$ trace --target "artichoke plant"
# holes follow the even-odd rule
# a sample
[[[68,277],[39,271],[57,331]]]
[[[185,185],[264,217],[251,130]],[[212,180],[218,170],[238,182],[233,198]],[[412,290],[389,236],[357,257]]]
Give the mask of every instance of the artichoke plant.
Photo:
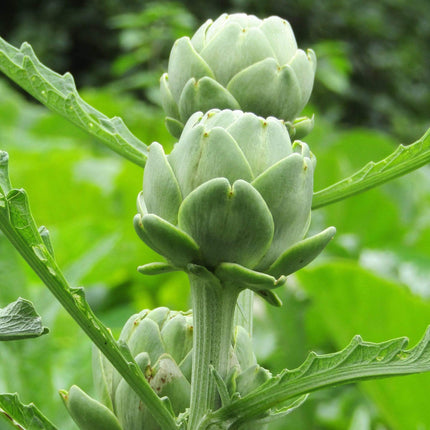
[[[135,218],[135,227],[143,242],[167,259],[168,263],[154,263],[140,267],[141,272],[151,274],[172,270],[189,270],[195,265],[203,266],[224,281],[230,280],[239,288],[251,288],[274,304],[278,302],[270,290],[277,285],[276,279],[300,269],[318,255],[335,233],[333,226],[319,234],[303,240],[309,226],[313,191],[313,174],[316,160],[305,143],[300,141],[291,142],[289,134],[283,122],[273,117],[265,119],[254,114],[228,110],[212,110],[204,114],[198,112],[191,116],[172,152],[167,157],[158,142],[151,144],[143,181],[143,191],[138,198],[139,213]]]
[[[308,101],[312,90],[316,66],[316,58],[312,49],[305,52],[297,48],[297,44],[290,25],[286,20],[273,16],[262,20],[252,15],[240,14],[224,14],[214,21],[209,20],[199,28],[192,38],[184,37],[176,41],[170,55],[168,72],[161,77],[161,95],[168,128],[175,137],[179,137],[185,123],[197,110],[205,112],[213,108],[249,111],[262,116],[273,116],[292,123]],[[312,127],[313,121],[302,117],[292,128],[303,135]]]
[[[163,397],[176,416],[185,412],[190,403],[190,390],[193,336],[193,322],[191,313],[176,312],[163,307],[149,311],[145,310],[130,317],[123,328],[119,341],[127,344],[132,355],[152,387],[160,397]],[[93,359],[93,372],[96,389],[100,402],[93,399],[75,385],[67,392],[62,393],[67,409],[81,430],[157,430],[162,429],[152,417],[150,412],[141,402],[138,396],[101,353],[95,349]],[[229,354],[229,371],[227,387],[231,396],[244,396],[270,377],[270,373],[257,364],[250,337],[242,327],[236,327]],[[261,424],[255,423],[256,429],[265,428]]]
[[[240,291],[251,289],[275,306],[281,302],[273,290],[286,282],[286,276],[305,266],[319,254],[336,232],[333,226],[304,240],[310,224],[315,158],[305,142],[290,138],[308,132],[313,120],[296,118],[309,99],[315,72],[315,57],[312,51],[305,53],[298,49],[289,24],[276,16],[261,21],[253,16],[238,14],[222,16],[203,25],[191,39],[179,39],[172,50],[168,73],[161,78],[161,92],[169,129],[180,138],[171,153],[166,155],[161,145],[155,142],[149,148],[134,226],[141,239],[168,261],[143,265],[137,270],[150,275],[181,270],[189,275],[193,308],[193,317],[160,309],[130,318],[121,335],[154,391],[163,398],[171,411],[188,430],[204,428],[207,414],[239,395],[245,395],[259,386],[270,375],[256,364],[249,341],[250,326],[234,330],[234,317]],[[91,399],[74,386],[65,400],[71,413],[82,429],[97,428],[84,423],[104,421],[105,429],[155,429],[159,428],[130,387],[102,357],[98,355],[96,375],[105,406]],[[264,428],[260,415],[258,423],[247,421],[245,429]],[[91,414],[84,405],[92,404]]]

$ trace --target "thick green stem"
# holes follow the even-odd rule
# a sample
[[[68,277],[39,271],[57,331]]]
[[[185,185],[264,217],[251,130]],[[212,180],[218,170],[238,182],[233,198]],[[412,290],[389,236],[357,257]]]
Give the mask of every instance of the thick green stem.
[[[197,266],[195,272],[189,275],[193,305],[193,323],[194,327],[193,346],[193,356],[190,413],[188,429],[195,430],[199,428],[199,423],[208,411],[216,409],[218,405],[214,381],[210,371],[212,365],[222,378],[226,377],[228,371],[229,357],[229,351],[231,346],[233,327],[234,313],[238,295],[238,290],[224,285],[213,275],[202,267]]]
[[[250,336],[252,337],[253,325],[253,312],[254,292],[248,289],[244,289],[239,295],[237,304],[235,312],[234,322],[234,326],[240,325],[245,328]]]

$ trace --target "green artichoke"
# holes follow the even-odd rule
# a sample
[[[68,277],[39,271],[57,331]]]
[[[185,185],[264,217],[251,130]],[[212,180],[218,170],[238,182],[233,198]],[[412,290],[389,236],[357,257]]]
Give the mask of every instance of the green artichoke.
[[[172,48],[167,73],[161,77],[161,90],[162,104],[167,116],[166,123],[170,131],[175,137],[179,137],[185,123],[191,115],[198,111],[206,112],[212,108],[240,110],[251,112],[263,116],[273,116],[292,123],[308,101],[312,90],[316,66],[316,58],[312,49],[305,52],[297,48],[297,44],[291,27],[287,21],[275,16],[262,20],[252,15],[240,14],[224,14],[214,21],[209,20],[199,28],[192,38],[184,37],[177,40]],[[304,132],[309,131],[314,121],[308,120],[304,122],[300,120],[298,127]]]
[[[176,416],[186,411],[189,406],[192,357],[193,319],[190,312],[185,313],[172,311],[163,307],[151,311],[145,310],[130,317],[120,334],[120,341],[126,342],[133,356],[150,384],[160,397],[167,397],[169,404]],[[71,415],[81,430],[160,430],[159,426],[134,392],[102,354],[97,349],[94,354],[93,369],[96,389],[100,402],[91,398],[75,385],[68,392],[62,392],[63,399]],[[230,371],[226,382],[230,396],[245,395],[264,382],[271,376],[269,372],[258,365],[253,352],[251,339],[244,328],[237,326],[235,332],[230,353]]]
[[[322,250],[335,233],[333,226],[317,235],[304,240],[310,221],[315,159],[305,142],[296,141],[292,144],[284,122],[272,117],[265,119],[250,113],[227,110],[211,110],[205,114],[195,113],[188,121],[179,141],[167,157],[160,144],[154,142],[150,147],[143,182],[143,191],[138,198],[139,213],[134,220],[136,231],[146,244],[167,259],[169,263],[154,263],[140,267],[141,273],[154,274],[171,270],[188,270],[195,265],[204,266],[223,281],[231,281],[241,288],[250,288],[277,305],[277,299],[267,291],[277,285],[276,279],[299,269],[314,259]]]

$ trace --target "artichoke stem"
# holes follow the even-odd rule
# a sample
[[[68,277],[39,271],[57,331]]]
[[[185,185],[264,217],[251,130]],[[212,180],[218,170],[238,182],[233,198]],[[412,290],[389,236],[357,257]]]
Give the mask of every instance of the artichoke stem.
[[[253,325],[253,312],[254,292],[249,289],[244,289],[239,295],[235,312],[234,322],[234,326],[239,325],[246,329],[250,337],[252,337]]]
[[[211,374],[211,365],[224,379],[227,375],[233,331],[234,316],[239,290],[228,285],[224,285],[213,275],[204,269],[202,273],[189,275],[193,305],[193,355],[190,412],[188,430],[195,430],[199,428],[199,423],[209,410],[215,410],[220,406],[215,387],[214,379]]]

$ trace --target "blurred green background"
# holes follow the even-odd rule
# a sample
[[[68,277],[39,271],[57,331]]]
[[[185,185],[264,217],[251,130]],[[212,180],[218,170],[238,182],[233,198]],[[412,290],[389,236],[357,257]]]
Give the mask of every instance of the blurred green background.
[[[378,160],[392,152],[398,143],[413,143],[430,125],[430,3],[426,0],[283,1],[231,0],[209,3],[198,0],[179,3],[108,0],[88,1],[44,0],[20,0],[2,5],[0,35],[14,45],[29,41],[42,61],[58,72],[72,71],[83,98],[109,116],[119,115],[144,143],[161,142],[168,151],[174,142],[166,131],[159,102],[158,79],[166,65],[171,45],[176,38],[190,34],[206,19],[227,12],[256,13],[260,18],[275,14],[290,20],[301,48],[313,47],[319,60],[314,92],[305,114],[316,113],[316,129],[306,138],[318,160],[315,191],[349,175],[370,160]],[[406,335],[415,345],[430,321],[430,169],[426,168],[366,193],[313,212],[312,232],[333,224],[339,232],[321,258],[292,277],[285,291],[280,292],[285,306],[271,310],[257,299],[255,313],[255,348],[261,364],[275,372],[300,365],[309,351],[330,352],[343,348],[356,333],[373,342]],[[0,148],[9,152],[12,184],[27,189],[36,221],[50,230],[57,259],[71,284],[85,286],[94,311],[116,334],[129,315],[139,310],[163,305],[183,311],[189,308],[187,279],[179,274],[143,278],[135,267],[158,258],[139,241],[132,228],[136,197],[141,187],[143,170],[103,148],[96,140],[33,101],[0,75]],[[0,343],[0,392],[19,392],[24,402],[33,401],[60,429],[75,429],[62,406],[57,390],[75,383],[91,393],[91,344],[24,263],[7,241],[0,235],[0,308],[20,296],[33,300],[51,334],[32,341]],[[304,406],[274,425],[270,429],[312,430],[421,430],[430,429],[430,409],[427,404],[430,375],[419,375],[339,387],[313,394]]]

